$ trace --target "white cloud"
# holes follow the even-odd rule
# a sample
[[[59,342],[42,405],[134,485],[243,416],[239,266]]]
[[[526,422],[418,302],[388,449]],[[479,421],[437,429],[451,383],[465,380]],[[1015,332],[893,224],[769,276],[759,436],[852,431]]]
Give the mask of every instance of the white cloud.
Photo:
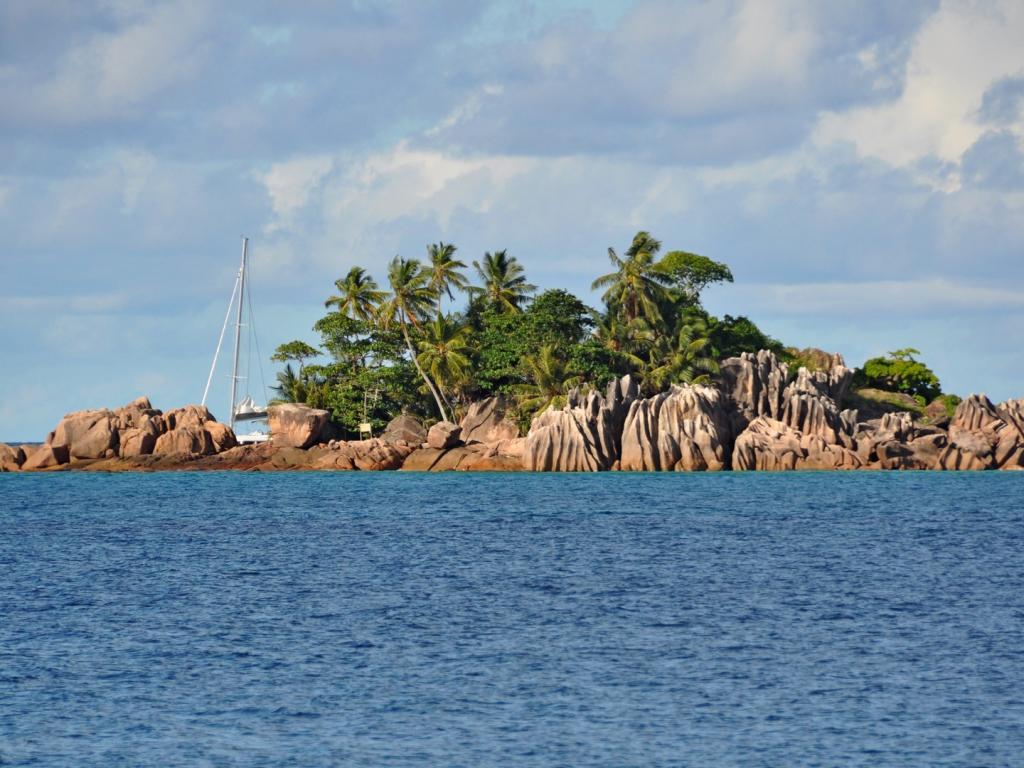
[[[287,226],[294,214],[305,206],[316,188],[333,167],[334,161],[330,155],[319,155],[294,158],[273,164],[267,172],[255,174],[255,178],[263,184],[271,201],[272,208],[278,220],[268,224],[267,231],[272,232]]]
[[[813,139],[818,143],[849,142],[855,145],[861,155],[879,158],[895,165],[906,165],[933,155],[955,163],[985,130],[977,121],[977,113],[985,88],[1000,78],[1024,71],[1024,5],[1017,0],[1004,0],[992,4],[953,0],[947,2],[927,21],[915,40],[911,57],[907,62],[903,92],[899,98],[882,106],[872,106],[822,114]]]
[[[785,315],[862,316],[922,316],[979,311],[986,312],[1024,309],[1024,291],[984,285],[972,285],[941,278],[900,281],[895,280],[831,283],[775,284],[752,284],[731,286],[729,290],[735,300],[749,310]]]
[[[504,88],[499,84],[487,84],[477,91],[470,94],[462,103],[458,105],[436,125],[426,131],[425,135],[429,137],[435,136],[445,130],[452,128],[476,115],[479,111],[485,97],[502,95]]]
[[[680,115],[698,115],[716,111],[740,98],[762,102],[769,93],[774,101],[798,98],[809,74],[809,64],[819,39],[814,29],[814,16],[803,3],[780,0],[747,0],[737,5],[725,3],[679,4],[663,2],[642,3],[624,18],[621,28],[609,39],[610,74],[621,81],[626,93],[640,95],[651,107]],[[550,59],[554,50],[550,42],[543,50]],[[704,63],[699,76],[695,76],[696,65]]]
[[[137,112],[140,107],[168,88],[192,78],[201,70],[210,51],[202,40],[207,16],[204,4],[189,0],[180,0],[151,8],[134,5],[120,9],[122,25],[116,32],[98,33],[82,44],[70,49],[57,61],[53,74],[47,81],[37,84],[31,94],[22,94],[29,109],[57,121],[72,123],[123,117]]]

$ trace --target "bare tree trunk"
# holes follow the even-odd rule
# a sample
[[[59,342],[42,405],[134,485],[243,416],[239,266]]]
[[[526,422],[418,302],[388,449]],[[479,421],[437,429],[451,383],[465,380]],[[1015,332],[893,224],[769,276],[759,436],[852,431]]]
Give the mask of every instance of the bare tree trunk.
[[[450,418],[445,408],[442,400],[435,386],[420,365],[415,352],[403,316],[401,324],[404,338],[412,359],[413,364],[423,379],[434,398],[443,421],[450,421]]]

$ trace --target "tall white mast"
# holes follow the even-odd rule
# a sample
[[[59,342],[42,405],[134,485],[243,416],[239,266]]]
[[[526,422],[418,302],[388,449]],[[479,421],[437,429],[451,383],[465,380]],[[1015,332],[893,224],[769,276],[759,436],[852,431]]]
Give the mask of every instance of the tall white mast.
[[[240,349],[240,338],[242,323],[242,314],[245,297],[245,280],[248,237],[242,236],[242,252],[238,283],[239,283],[238,301],[236,319],[235,344],[232,375],[231,379],[230,426],[234,429],[237,390],[239,353]]]

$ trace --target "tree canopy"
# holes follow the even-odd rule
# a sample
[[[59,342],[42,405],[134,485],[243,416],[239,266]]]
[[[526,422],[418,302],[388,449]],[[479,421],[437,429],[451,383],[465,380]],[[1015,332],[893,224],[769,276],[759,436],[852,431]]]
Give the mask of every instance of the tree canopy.
[[[888,391],[904,393],[930,401],[942,394],[940,382],[938,378],[930,368],[915,358],[919,351],[909,347],[890,352],[887,356],[868,359],[863,366],[855,372],[855,383],[860,386],[872,387]]]
[[[689,303],[699,303],[702,291],[709,285],[725,282],[733,283],[733,275],[728,266],[704,256],[684,251],[677,250],[666,253],[654,266],[655,271],[667,278]]]
[[[313,326],[320,337],[318,348],[298,339],[280,345],[271,359],[288,364],[278,375],[279,398],[328,408],[341,429],[353,435],[366,420],[379,429],[398,413],[408,412],[427,419],[456,419],[470,401],[498,393],[512,398],[522,422],[537,410],[560,404],[571,387],[603,387],[609,380],[629,373],[638,379],[644,393],[654,393],[677,383],[707,383],[714,379],[722,359],[766,348],[796,363],[803,353],[786,348],[744,315],[712,316],[700,303],[707,286],[734,281],[728,265],[681,249],[661,254],[662,243],[646,231],[637,232],[621,256],[612,247],[606,250],[612,270],[595,278],[592,288],[601,294],[597,307],[562,289],[536,290],[518,259],[501,248],[472,261],[472,281],[453,243],[428,244],[426,261],[394,257],[381,284],[362,267],[351,267],[324,303],[330,311]],[[868,361],[857,373],[858,383],[929,397],[939,392],[938,378],[916,358],[918,351],[907,347]],[[306,362],[325,354],[331,361],[316,366]]]

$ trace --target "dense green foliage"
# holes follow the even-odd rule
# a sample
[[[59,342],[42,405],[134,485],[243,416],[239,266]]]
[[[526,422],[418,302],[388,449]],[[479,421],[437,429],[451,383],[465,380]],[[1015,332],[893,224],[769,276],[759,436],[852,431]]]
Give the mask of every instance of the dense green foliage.
[[[854,382],[857,387],[872,387],[883,390],[903,393],[922,398],[924,402],[929,402],[942,394],[939,378],[923,363],[915,359],[915,355],[920,354],[917,349],[907,348],[890,352],[887,357],[878,357],[867,360],[862,368],[856,370]]]
[[[709,285],[724,282],[733,282],[733,276],[728,266],[704,256],[683,251],[670,251],[655,266],[655,270],[666,277],[690,304],[699,304],[700,294]]]
[[[272,359],[288,363],[278,377],[279,399],[328,408],[341,428],[354,437],[361,422],[370,422],[376,432],[403,410],[426,419],[456,419],[469,401],[498,393],[511,397],[522,424],[536,411],[563,403],[571,388],[603,387],[609,380],[628,373],[638,378],[643,392],[654,393],[677,383],[710,383],[723,359],[767,348],[795,366],[815,367],[822,352],[789,350],[743,315],[715,317],[704,309],[700,295],[707,286],[734,280],[728,265],[678,249],[659,256],[662,243],[646,232],[638,232],[622,255],[608,248],[611,271],[595,279],[593,288],[601,292],[602,305],[594,309],[567,291],[555,289],[538,292],[515,257],[500,249],[471,262],[476,280],[471,280],[453,244],[429,244],[425,261],[396,257],[389,263],[384,288],[360,266],[351,268],[325,303],[331,311],[313,327],[320,337],[319,350],[300,340],[279,345]],[[890,358],[867,361],[862,380],[915,394],[938,391],[938,382],[924,366],[902,350]],[[310,366],[307,360],[325,354],[329,362]],[[458,294],[468,296],[464,308],[458,308]]]

